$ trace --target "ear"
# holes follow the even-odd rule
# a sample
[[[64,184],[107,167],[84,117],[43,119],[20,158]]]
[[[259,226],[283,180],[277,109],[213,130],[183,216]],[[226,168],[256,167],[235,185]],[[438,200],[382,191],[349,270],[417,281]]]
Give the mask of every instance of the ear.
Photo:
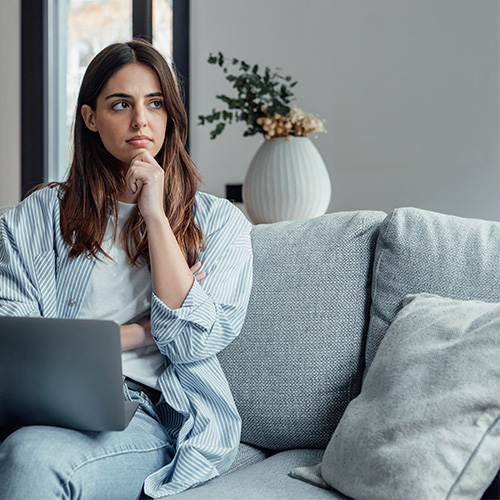
[[[96,124],[95,117],[95,113],[89,105],[86,104],[82,106],[81,110],[81,114],[84,121],[88,129],[94,132],[98,131]]]

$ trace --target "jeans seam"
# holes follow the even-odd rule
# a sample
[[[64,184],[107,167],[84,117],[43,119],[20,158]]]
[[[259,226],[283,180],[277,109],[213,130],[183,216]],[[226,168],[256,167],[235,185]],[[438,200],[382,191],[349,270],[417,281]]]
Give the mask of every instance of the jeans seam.
[[[79,470],[85,466],[97,461],[107,458],[113,457],[129,453],[147,453],[152,451],[156,451],[163,448],[174,447],[170,444],[165,444],[158,446],[140,450],[123,450],[106,454],[86,460],[74,468],[69,474],[66,480],[63,484],[63,489],[67,487],[70,482],[73,475]],[[61,498],[60,496],[57,498]]]

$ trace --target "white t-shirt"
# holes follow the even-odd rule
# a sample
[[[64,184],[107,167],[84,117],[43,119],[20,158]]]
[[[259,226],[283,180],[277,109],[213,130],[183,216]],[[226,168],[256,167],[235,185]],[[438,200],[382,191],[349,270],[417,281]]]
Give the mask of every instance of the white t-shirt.
[[[111,256],[113,261],[101,255],[101,260],[96,261],[78,318],[87,319],[105,319],[114,321],[121,325],[136,323],[142,324],[149,321],[152,292],[151,275],[145,263],[141,262],[134,266],[130,265],[128,257],[125,251],[119,243],[119,236],[124,225],[136,205],[119,202],[118,207],[117,241],[113,241],[113,216],[110,216],[102,246],[104,251]],[[122,352],[122,362],[123,374],[132,379],[151,387],[158,388],[158,378],[164,369],[163,357],[155,345],[130,350]]]

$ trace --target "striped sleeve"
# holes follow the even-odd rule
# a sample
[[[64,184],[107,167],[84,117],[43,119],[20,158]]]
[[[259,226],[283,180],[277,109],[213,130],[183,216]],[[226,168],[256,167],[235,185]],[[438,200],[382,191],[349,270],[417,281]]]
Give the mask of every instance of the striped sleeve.
[[[252,256],[250,238],[251,225],[239,210],[224,200],[209,198],[202,199],[197,208],[201,229],[206,228],[206,250],[201,253],[199,259],[208,276],[200,282],[195,281],[181,308],[172,310],[153,294],[152,309],[152,334],[160,350],[164,354],[174,363],[185,363],[200,360],[215,355],[233,340],[239,333],[243,324],[251,288],[252,276]]]
[[[46,281],[47,268],[42,263],[48,260],[53,264],[54,258],[45,258],[49,254],[53,254],[52,247],[52,215],[57,199],[57,195],[54,190],[46,189],[33,194],[0,218],[0,316],[40,316],[43,312],[43,298],[40,288],[40,284]],[[47,279],[51,278],[54,273],[52,271]]]

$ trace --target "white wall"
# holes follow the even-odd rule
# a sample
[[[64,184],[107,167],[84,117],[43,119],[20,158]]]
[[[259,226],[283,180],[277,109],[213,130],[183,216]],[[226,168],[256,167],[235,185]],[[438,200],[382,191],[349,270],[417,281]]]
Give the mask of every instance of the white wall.
[[[2,121],[0,133],[0,206],[10,205],[18,202],[20,197],[20,175],[21,169],[20,146],[20,133],[21,128],[20,105],[21,84],[20,75],[20,28],[21,24],[20,17],[21,0],[10,0],[0,2],[0,110]]]
[[[465,216],[500,220],[499,95],[499,0],[191,0],[191,153],[202,173],[207,191],[223,196],[225,183],[241,183],[252,156],[260,143],[260,138],[242,138],[243,124],[234,124],[213,142],[209,138],[209,126],[197,126],[197,114],[208,114],[218,103],[215,94],[232,92],[220,70],[206,62],[209,52],[219,52],[264,66],[279,67],[299,81],[297,88],[298,105],[305,111],[316,113],[326,120],[327,134],[320,134],[314,141],[329,168],[333,192],[329,211],[372,209],[388,211],[398,206],[413,206]]]
[[[333,185],[333,196],[329,210],[380,209],[388,211],[397,206],[410,205],[466,216],[500,219],[499,116],[499,0],[203,0],[191,0],[191,152],[203,174],[207,191],[223,196],[225,183],[242,183],[249,161],[260,143],[260,138],[242,138],[243,124],[234,124],[213,142],[209,138],[209,128],[196,125],[196,115],[208,113],[217,103],[215,94],[231,90],[218,69],[205,63],[209,53],[218,51],[264,65],[279,67],[299,80],[297,92],[299,106],[326,119],[328,132],[313,139],[328,165]],[[15,203],[20,197],[20,0],[0,3],[0,105],[3,121],[0,137],[0,205]]]

